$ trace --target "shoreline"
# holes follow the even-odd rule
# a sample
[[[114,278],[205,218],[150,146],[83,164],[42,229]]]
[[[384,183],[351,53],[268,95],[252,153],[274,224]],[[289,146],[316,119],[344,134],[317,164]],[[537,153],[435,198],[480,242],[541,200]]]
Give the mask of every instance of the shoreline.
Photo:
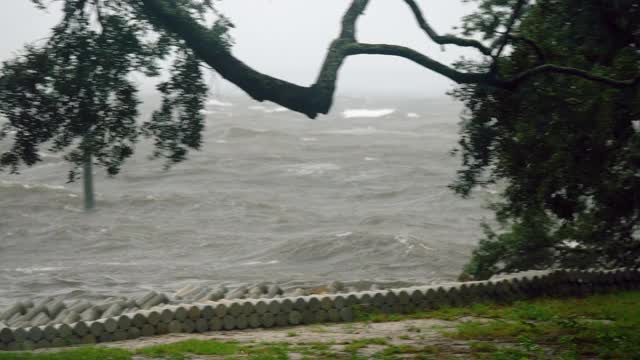
[[[101,319],[90,307],[85,309],[94,319],[90,320],[78,319],[72,316],[67,322],[27,327],[13,327],[0,324],[0,350],[27,350],[83,344],[104,343],[171,333],[189,333],[226,330],[241,330],[249,328],[266,328],[330,322],[352,322],[361,311],[389,314],[409,314],[428,309],[436,309],[448,306],[459,306],[490,301],[505,302],[549,296],[558,296],[595,294],[620,289],[637,289],[640,285],[640,270],[625,269],[585,271],[571,270],[554,270],[501,276],[493,280],[457,283],[441,286],[416,287],[386,290],[363,291],[355,293],[295,296],[266,299],[224,299],[215,301],[209,300],[190,304],[168,305],[157,302],[163,297],[158,294],[147,294],[144,298],[147,309]],[[40,304],[27,311],[17,306],[4,312],[1,319],[23,317],[29,321],[51,310],[48,306]]]

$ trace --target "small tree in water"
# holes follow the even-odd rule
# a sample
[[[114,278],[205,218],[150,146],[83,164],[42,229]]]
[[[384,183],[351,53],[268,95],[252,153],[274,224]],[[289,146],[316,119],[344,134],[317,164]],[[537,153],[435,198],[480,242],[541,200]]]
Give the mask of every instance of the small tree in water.
[[[132,155],[139,135],[153,138],[156,148],[153,156],[167,158],[166,167],[185,159],[189,150],[200,148],[204,118],[199,112],[203,108],[207,91],[199,63],[190,50],[165,35],[149,42],[150,27],[121,11],[119,1],[106,1],[99,8],[86,1],[67,1],[63,9],[64,16],[62,22],[54,28],[50,39],[41,47],[29,46],[20,57],[4,63],[0,73],[0,114],[8,120],[1,128],[0,140],[12,141],[11,147],[0,155],[0,168],[16,173],[22,165],[31,166],[41,160],[39,150],[43,145],[53,152],[65,152],[64,158],[73,164],[68,176],[70,182],[78,179],[80,167],[84,173],[85,208],[89,210],[95,206],[92,177],[92,166],[96,164],[106,169],[109,175],[117,175],[124,161]],[[138,122],[138,91],[131,75],[136,72],[152,77],[159,75],[158,62],[169,57],[173,59],[170,78],[157,86],[163,97],[162,105],[148,121]]]

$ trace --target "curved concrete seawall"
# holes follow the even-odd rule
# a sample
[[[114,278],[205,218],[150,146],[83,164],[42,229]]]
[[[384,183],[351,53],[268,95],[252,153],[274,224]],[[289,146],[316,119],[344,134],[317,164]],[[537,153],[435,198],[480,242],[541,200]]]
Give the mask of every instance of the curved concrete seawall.
[[[186,304],[166,304],[170,301],[165,295],[151,292],[136,300],[103,301],[100,305],[94,305],[82,300],[69,304],[50,298],[37,303],[23,302],[15,304],[0,315],[0,351],[24,350],[115,341],[171,333],[188,333],[259,328],[330,322],[346,322],[354,320],[354,312],[361,311],[389,313],[409,313],[449,306],[457,306],[489,301],[505,302],[542,297],[581,296],[620,290],[640,289],[640,269],[616,269],[612,270],[560,270],[531,272],[499,276],[491,280],[393,289],[304,296],[288,296],[277,298],[235,299],[235,294],[223,298],[224,292],[208,289],[186,288],[179,291],[176,298],[182,298],[190,293],[200,293],[202,301]],[[265,291],[277,292],[266,287]]]

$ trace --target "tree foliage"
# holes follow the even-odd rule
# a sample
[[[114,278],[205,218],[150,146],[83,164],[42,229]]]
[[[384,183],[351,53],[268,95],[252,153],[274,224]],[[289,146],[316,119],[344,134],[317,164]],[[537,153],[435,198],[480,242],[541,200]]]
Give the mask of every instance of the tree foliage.
[[[466,114],[462,123],[460,147],[463,159],[463,167],[453,188],[464,197],[476,186],[494,185],[502,189],[501,201],[493,206],[502,229],[497,233],[487,227],[485,235],[466,270],[474,276],[485,277],[497,272],[543,268],[556,265],[571,267],[606,266],[640,266],[640,130],[637,126],[640,119],[640,86],[617,89],[584,79],[543,74],[528,80],[512,90],[480,85],[461,86],[453,94],[466,104]],[[543,62],[581,69],[607,77],[632,77],[640,70],[640,0],[616,1],[539,0],[529,8],[511,35],[512,51],[496,64],[497,70],[507,77]],[[481,33],[488,40],[503,36],[492,24],[491,16],[504,19],[507,15],[493,9],[509,2],[498,0],[482,0],[480,13],[468,17],[465,29],[471,34]],[[489,67],[487,63],[463,62],[458,67],[478,69]]]
[[[63,18],[52,30],[51,35],[44,44],[27,46],[20,56],[4,63],[0,72],[0,114],[7,120],[2,129],[2,137],[12,142],[11,147],[0,155],[0,169],[7,168],[16,173],[22,164],[30,166],[41,160],[39,154],[42,146],[53,152],[64,152],[65,158],[73,164],[69,180],[75,179],[78,167],[89,157],[113,175],[118,173],[124,161],[131,156],[140,135],[153,138],[156,146],[155,156],[167,158],[167,165],[181,161],[186,157],[189,149],[199,149],[204,118],[200,113],[207,93],[200,62],[183,42],[164,33],[156,31],[151,23],[140,18],[139,6],[132,2],[113,0],[65,0],[63,7]],[[139,102],[137,85],[132,79],[133,74],[141,74],[151,77],[159,76],[162,62],[173,61],[169,79],[160,83],[158,87],[163,98],[162,105],[151,118],[140,123],[138,109]],[[190,2],[184,2],[194,14],[203,13],[210,2]],[[34,1],[39,7],[44,6],[40,1]]]

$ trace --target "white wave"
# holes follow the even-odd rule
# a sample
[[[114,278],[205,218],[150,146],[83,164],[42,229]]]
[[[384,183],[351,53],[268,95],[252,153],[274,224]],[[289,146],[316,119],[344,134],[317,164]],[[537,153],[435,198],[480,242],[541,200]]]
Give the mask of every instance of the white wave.
[[[406,116],[409,118],[419,118],[420,116],[419,114],[412,112],[408,112]]]
[[[366,157],[365,156],[364,161],[377,161],[380,159],[373,157]]]
[[[43,151],[41,151],[37,154],[43,159],[61,159],[63,156],[60,154],[56,154]]]
[[[344,118],[377,118],[386,116],[392,114],[397,110],[394,109],[387,108],[385,109],[351,109],[345,110],[342,114]]]
[[[35,189],[56,190],[63,190],[67,189],[64,186],[60,185],[39,184],[27,183],[23,183],[12,181],[1,180],[0,185],[7,187],[11,187],[16,186],[21,187],[25,189]]]
[[[265,106],[261,105],[251,105],[253,106],[249,106],[248,109],[256,111],[263,111],[267,109]]]
[[[318,140],[317,138],[313,137],[305,137],[301,138],[302,141],[307,142],[314,142]]]
[[[342,232],[344,233],[339,233],[335,235],[336,237],[341,238],[349,236],[353,234],[352,232]]]
[[[353,135],[357,136],[376,135],[382,134],[385,135],[389,135],[410,136],[415,137],[421,135],[411,132],[403,131],[383,130],[370,126],[365,127],[360,127],[348,129],[344,129],[332,130],[322,132],[322,134],[337,135]]]
[[[303,164],[290,166],[287,171],[296,175],[302,176],[311,175],[321,175],[327,172],[340,170],[340,167],[338,165],[330,163],[318,163],[316,164]]]
[[[199,111],[201,113],[199,114],[206,115],[210,115],[216,113],[215,111],[205,110],[207,109],[203,109]]]
[[[270,109],[265,109],[264,112],[267,113],[276,113],[285,112],[289,111],[289,110],[283,107],[278,107]]]
[[[66,204],[63,208],[64,210],[77,213],[82,213],[83,211],[82,209],[74,207],[67,205]]]
[[[232,107],[233,105],[233,104],[229,102],[225,102],[217,99],[211,99],[206,102],[207,107],[208,106],[227,107]]]
[[[17,268],[13,269],[14,271],[27,274],[31,274],[35,272],[52,272],[67,269],[66,267],[28,267],[24,268]]]
[[[227,142],[227,141],[223,139],[219,139],[215,141],[215,143],[222,144],[226,144]]]
[[[242,263],[241,265],[249,266],[264,265],[272,265],[280,263],[278,260],[272,260],[270,261],[263,262],[261,261],[254,261]]]

